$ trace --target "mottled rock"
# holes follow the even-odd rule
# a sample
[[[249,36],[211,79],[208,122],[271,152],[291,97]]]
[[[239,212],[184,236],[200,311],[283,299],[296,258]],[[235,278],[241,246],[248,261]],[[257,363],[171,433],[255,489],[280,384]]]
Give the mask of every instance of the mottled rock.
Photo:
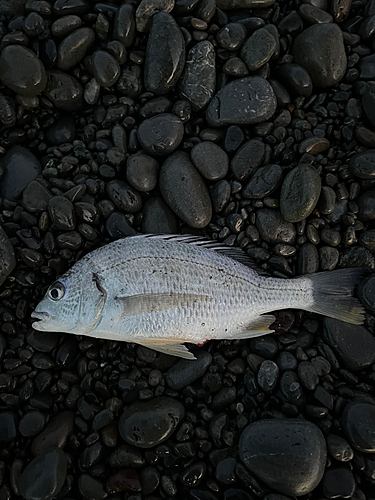
[[[81,108],[83,100],[83,89],[80,83],[71,75],[57,70],[49,71],[47,85],[45,91],[46,96],[48,97],[57,108],[66,111],[73,112],[77,111]]]
[[[276,41],[269,31],[263,28],[260,28],[253,33],[244,44],[241,50],[241,57],[247,65],[250,71],[256,71],[270,60],[276,49]]]
[[[375,178],[375,149],[371,149],[357,154],[352,157],[349,163],[350,171],[357,177],[364,179],[371,179]]]
[[[204,141],[194,146],[191,151],[191,157],[192,161],[201,174],[208,180],[218,180],[226,176],[229,166],[229,159],[224,150],[214,143],[209,141]]]
[[[175,0],[141,0],[138,6],[135,14],[137,30],[141,32],[145,32],[149,31],[152,25],[152,19],[155,13],[162,11],[167,13],[171,12],[175,4]]]
[[[180,119],[175,115],[167,113],[163,113],[143,121],[138,128],[138,138],[141,145],[145,152],[151,155],[167,155],[176,150],[182,140],[184,132],[184,128]]]
[[[258,169],[254,174],[249,182],[245,187],[242,192],[244,197],[254,199],[260,199],[270,194],[276,190],[281,183],[283,175],[283,169],[278,165],[268,165]]]
[[[100,86],[105,87],[112,87],[116,83],[120,76],[120,68],[119,64],[113,55],[108,52],[104,50],[97,50],[91,57],[91,61],[93,74],[95,79]]]
[[[16,265],[16,261],[14,249],[12,244],[7,235],[3,229],[0,224],[0,287],[2,284],[12,272]]]

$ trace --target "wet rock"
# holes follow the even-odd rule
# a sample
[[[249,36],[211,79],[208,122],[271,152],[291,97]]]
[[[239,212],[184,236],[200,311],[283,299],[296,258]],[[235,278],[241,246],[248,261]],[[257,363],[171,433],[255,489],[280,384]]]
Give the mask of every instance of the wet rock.
[[[48,206],[48,211],[55,229],[67,230],[71,230],[75,228],[75,214],[73,204],[66,198],[62,196],[55,196],[50,199]]]
[[[313,86],[311,78],[307,70],[302,66],[298,64],[292,63],[288,63],[282,65],[277,68],[277,76],[280,81],[286,86],[289,91],[296,95],[308,97],[311,95]]]
[[[169,438],[175,430],[185,413],[183,405],[174,399],[166,397],[159,397],[146,402],[137,402],[128,406],[122,414],[119,421],[119,431],[122,438],[128,443],[140,448],[149,448],[153,447]]]
[[[325,318],[323,336],[326,342],[331,346],[335,353],[349,371],[355,371],[363,369],[371,365],[375,362],[375,338],[365,326],[358,325],[354,325],[330,318]]]
[[[0,193],[3,198],[10,200],[14,200],[20,197],[21,194],[25,187],[39,175],[41,171],[41,166],[39,161],[31,151],[21,146],[12,146],[1,160],[0,165],[5,170],[5,175],[0,184]]]
[[[284,221],[281,216],[280,213],[275,210],[267,208],[262,208],[256,211],[256,225],[261,237],[265,242],[274,243],[282,243],[293,244],[296,236],[296,231],[293,224]]]
[[[355,479],[353,473],[349,469],[342,467],[332,467],[327,469],[324,475],[322,482],[322,490],[325,497],[329,499],[338,498],[350,498],[353,494],[356,486]]]
[[[343,35],[341,29],[335,24],[316,24],[304,30],[295,40],[293,44],[292,50],[294,61],[304,67],[309,73],[315,86],[326,88],[335,85],[343,78],[346,71],[347,61],[343,40]]]
[[[110,237],[115,240],[136,234],[136,231],[132,228],[124,214],[117,212],[113,212],[107,219],[105,225],[106,230]]]
[[[297,267],[299,275],[309,274],[317,272],[319,269],[319,256],[318,251],[315,245],[311,243],[306,243],[301,246],[300,251],[298,256],[298,260]]]
[[[193,110],[197,111],[204,108],[211,99],[214,93],[216,84],[215,53],[212,44],[208,41],[202,41],[195,45],[190,50],[188,54],[184,71],[183,71],[179,85],[179,89],[181,96],[185,98],[191,103]]]
[[[362,179],[371,179],[375,178],[375,150],[371,149],[357,154],[352,157],[349,163],[350,170],[353,175]]]
[[[163,113],[143,121],[138,128],[138,138],[141,145],[145,152],[152,155],[167,155],[176,150],[182,140],[184,132],[184,128],[180,119],[175,115],[167,113]]]
[[[375,405],[357,402],[349,402],[345,408],[342,417],[342,426],[349,443],[356,449],[362,452],[369,453],[375,453]]]
[[[336,194],[334,190],[330,187],[328,186],[323,186],[321,190],[320,199],[319,197],[318,205],[317,205],[320,212],[325,215],[329,215],[330,214],[334,211],[336,199]]]
[[[97,479],[88,474],[81,474],[78,479],[78,488],[80,492],[83,497],[92,500],[102,500],[107,497],[107,493],[104,488],[104,485]]]
[[[269,392],[273,390],[276,386],[278,379],[279,372],[279,368],[277,364],[270,360],[266,360],[262,362],[262,363],[259,369],[257,379],[258,383],[262,390]]]
[[[215,183],[210,192],[213,208],[215,212],[220,212],[225,206],[228,202],[230,198],[231,192],[231,187],[228,181],[222,180]]]
[[[31,447],[31,453],[35,456],[45,453],[52,447],[64,448],[67,440],[73,429],[75,413],[68,411],[63,411],[52,418],[41,433],[35,437]]]
[[[7,411],[2,411],[0,414],[0,442],[2,443],[9,442],[13,441],[16,437],[17,433],[16,420],[16,416],[13,412]]]
[[[375,282],[374,275],[372,274],[364,279],[358,286],[357,291],[359,297],[363,305],[373,313],[375,312]]]
[[[215,96],[211,101],[207,109],[206,118],[209,124],[213,126],[219,126],[231,124],[246,125],[250,125],[265,121],[272,117],[276,109],[276,97],[270,85],[264,78],[258,76],[254,76],[233,81],[223,87]]]
[[[21,45],[8,45],[2,51],[0,57],[0,79],[3,84],[18,94],[27,97],[33,97],[38,95],[45,89],[47,81],[46,73],[43,64],[33,51],[28,48]],[[13,63],[17,60],[17,64]]]
[[[175,4],[174,0],[142,0],[138,6],[136,12],[136,22],[137,30],[141,32],[145,32],[149,31],[152,25],[152,19],[155,13],[162,11],[167,13],[171,12]]]
[[[108,479],[106,484],[107,490],[110,494],[113,494],[122,491],[133,491],[137,492],[141,491],[141,487],[138,476],[137,472],[133,470],[128,470],[124,469],[114,474]]]
[[[53,497],[59,493],[65,481],[67,472],[67,458],[64,452],[58,448],[56,448],[39,455],[31,461],[22,473],[19,480],[19,490],[22,496],[27,500],[40,500]]]
[[[316,169],[308,164],[301,164],[289,172],[285,178],[281,189],[280,200],[280,207],[281,213],[284,219],[290,222],[297,222],[301,221],[311,214],[317,203],[320,197],[321,185],[320,175]]]
[[[185,62],[185,44],[183,36],[179,27],[172,16],[165,12],[159,12],[154,16],[152,26],[147,43],[144,74],[144,84],[147,90],[157,95],[166,94],[174,87],[181,75]]]
[[[278,165],[269,165],[259,168],[254,174],[249,183],[245,187],[242,192],[242,193],[245,198],[258,199],[264,198],[266,196],[273,193],[280,185],[282,181],[283,173],[283,169]]]
[[[66,71],[77,65],[85,56],[88,51],[94,43],[95,39],[95,32],[90,28],[85,27],[78,29],[66,37],[60,44],[58,48],[57,59],[57,67],[61,70]]]
[[[214,143],[209,141],[204,141],[194,146],[191,151],[191,160],[202,175],[209,180],[218,180],[223,178],[227,174],[229,166],[229,159],[224,150]]]
[[[253,33],[244,44],[241,50],[241,58],[244,60],[250,71],[256,71],[270,60],[276,49],[276,41],[269,31],[263,28],[260,28]]]
[[[217,42],[219,43],[221,47],[227,50],[234,51],[240,48],[244,42],[247,36],[247,32],[246,27],[241,23],[238,22],[234,23],[229,23],[224,26],[218,33],[216,37]]]
[[[141,68],[136,65],[127,67],[123,67],[119,78],[116,87],[120,94],[125,96],[134,98],[141,94],[142,89],[142,85]]]
[[[340,436],[334,434],[330,434],[327,438],[327,445],[329,453],[337,460],[341,462],[346,462],[352,460],[354,456],[354,453],[348,442]]]
[[[58,109],[71,112],[77,111],[81,108],[83,100],[82,98],[83,94],[83,89],[80,83],[71,75],[57,70],[48,72],[48,76],[47,85],[45,91],[46,95]]]
[[[369,190],[359,196],[357,200],[359,211],[358,216],[360,220],[364,222],[375,219],[375,190]]]
[[[58,145],[71,142],[75,139],[75,122],[74,117],[70,114],[66,113],[62,113],[53,125],[47,130],[46,135],[46,141],[52,145]]]
[[[167,159],[161,167],[160,176],[160,190],[163,197],[172,210],[185,222],[191,227],[200,228],[207,226],[210,221],[212,213],[211,201],[209,197],[208,191],[202,178],[191,162],[188,155],[182,152],[176,152]]]
[[[319,428],[307,421],[287,420],[259,420],[247,426],[240,437],[239,448],[240,458],[249,470],[270,487],[284,494],[300,496],[309,493],[319,484],[324,472],[326,461],[326,445],[324,437]]]
[[[132,44],[135,34],[135,25],[134,8],[129,4],[123,4],[118,10],[115,17],[112,36],[114,40],[118,40],[127,48]]]
[[[3,229],[0,224],[0,287],[3,283],[12,272],[16,265],[16,261],[14,249],[12,244],[7,235]]]
[[[23,196],[22,201],[24,206],[28,211],[33,212],[38,212],[42,211],[47,210],[48,204],[52,196],[50,192],[41,184],[37,181],[32,181],[25,189],[23,192]]]
[[[112,87],[116,83],[120,76],[120,68],[119,64],[115,58],[108,52],[104,50],[97,50],[91,57],[91,62],[93,74],[97,83],[103,87]]]
[[[158,161],[142,152],[139,152],[134,155],[130,156],[127,161],[126,177],[129,183],[137,190],[143,192],[151,191],[156,187],[158,178],[159,166]]]
[[[142,232],[146,234],[177,234],[179,225],[176,217],[174,213],[164,201],[161,197],[153,197],[146,200],[143,210]]]
[[[58,19],[52,23],[51,28],[51,32],[54,37],[64,37],[81,27],[82,23],[82,19],[76,15],[67,15]]]
[[[21,419],[19,425],[19,430],[21,435],[25,437],[33,437],[41,432],[45,424],[45,416],[39,411],[27,411]]]
[[[182,359],[170,368],[166,374],[166,381],[169,387],[176,390],[179,390],[189,385],[203,376],[212,360],[212,356],[208,352],[202,351],[195,352],[196,360],[188,360]]]
[[[230,166],[235,176],[239,180],[245,180],[255,173],[262,163],[265,155],[265,146],[263,142],[257,139],[251,139],[244,144],[236,153],[231,162]]]
[[[86,0],[56,0],[53,5],[53,12],[56,16],[71,15],[73,14],[78,15],[82,15],[87,13],[90,8],[90,3]]]
[[[275,0],[217,0],[217,7],[222,10],[242,9],[242,8],[246,9],[250,9],[258,7],[262,7],[266,8],[272,6],[275,2]]]
[[[107,185],[107,192],[109,196],[118,209],[126,213],[136,213],[141,209],[142,205],[142,201],[140,195],[135,191],[126,183],[120,180],[112,180]]]

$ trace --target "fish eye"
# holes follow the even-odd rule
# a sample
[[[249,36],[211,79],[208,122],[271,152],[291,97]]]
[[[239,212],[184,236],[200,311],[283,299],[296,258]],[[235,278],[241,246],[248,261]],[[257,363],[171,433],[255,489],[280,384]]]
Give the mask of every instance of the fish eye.
[[[56,282],[49,288],[48,293],[49,296],[52,300],[57,301],[61,299],[65,294],[65,289],[64,285],[60,282]]]

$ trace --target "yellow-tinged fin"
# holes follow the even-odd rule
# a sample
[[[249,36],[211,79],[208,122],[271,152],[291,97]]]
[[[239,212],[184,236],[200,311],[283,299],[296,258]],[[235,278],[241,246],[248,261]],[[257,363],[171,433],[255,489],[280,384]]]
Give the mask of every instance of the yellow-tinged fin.
[[[244,339],[266,335],[274,332],[274,330],[270,330],[269,326],[277,319],[274,315],[266,314],[268,315],[263,315],[258,318],[250,324],[244,329],[237,332],[232,333],[223,338],[228,339]]]
[[[152,339],[133,340],[137,343],[143,346],[157,351],[166,354],[192,360],[197,359],[182,342],[186,340],[176,339],[171,340],[167,339],[152,338]]]
[[[182,293],[175,293],[170,292],[166,293],[154,293],[140,294],[129,296],[119,296],[115,299],[121,301],[123,307],[123,311],[120,317],[133,316],[145,313],[153,313],[178,307],[187,306],[191,306],[198,302],[207,301],[212,301],[211,297],[206,295]]]

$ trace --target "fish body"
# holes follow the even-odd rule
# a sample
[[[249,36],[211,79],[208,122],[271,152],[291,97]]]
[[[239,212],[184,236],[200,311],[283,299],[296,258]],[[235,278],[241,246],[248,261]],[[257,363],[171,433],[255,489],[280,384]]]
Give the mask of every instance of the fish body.
[[[355,270],[343,270],[292,279],[279,279],[262,276],[246,264],[246,254],[195,237],[169,236],[135,236],[116,241],[93,251],[78,262],[51,287],[32,315],[37,321],[32,324],[36,330],[64,332],[120,341],[134,342],[164,352],[190,358],[194,357],[182,343],[187,342],[200,344],[212,339],[230,339],[247,338],[272,332],[269,327],[276,318],[269,312],[287,308],[302,309],[326,314],[330,312],[327,300],[327,292],[333,299],[332,317],[337,317],[339,311],[341,319],[361,324],[363,309],[350,295],[361,271]],[[346,306],[346,314],[339,308],[336,295],[330,287],[337,288],[337,273],[342,274],[339,296]],[[336,279],[327,278],[335,273]],[[323,290],[320,297],[319,287]]]

